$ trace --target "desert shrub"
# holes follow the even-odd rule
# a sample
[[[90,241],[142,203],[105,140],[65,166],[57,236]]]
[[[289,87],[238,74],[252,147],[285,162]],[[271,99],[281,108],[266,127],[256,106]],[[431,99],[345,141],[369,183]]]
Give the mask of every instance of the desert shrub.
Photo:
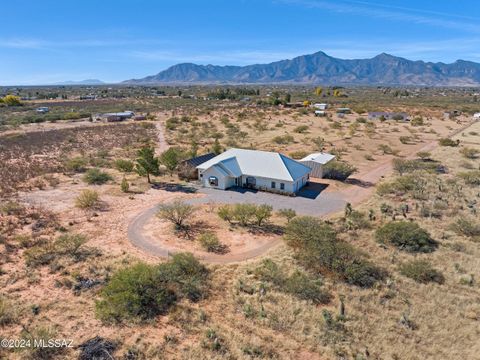
[[[384,182],[380,183],[377,187],[377,193],[380,195],[394,194],[401,193],[424,193],[426,186],[426,182],[423,176],[415,174],[410,174],[408,175],[400,176],[389,182]]]
[[[424,121],[422,117],[418,117],[419,116],[415,117],[415,118],[410,121],[412,122],[410,122],[412,126],[422,126],[424,125]]]
[[[87,161],[88,160],[83,157],[73,157],[75,158],[68,159],[64,161],[64,166],[66,170],[71,172],[75,172],[77,173],[86,171]]]
[[[233,207],[229,205],[223,205],[218,208],[217,213],[220,218],[225,221],[227,221],[231,224],[234,218]]]
[[[206,251],[216,253],[221,253],[225,250],[225,246],[221,244],[216,234],[212,232],[204,232],[199,236],[199,240],[200,244]]]
[[[480,185],[480,170],[473,170],[471,171],[461,172],[456,175],[463,180],[467,185],[471,185],[476,186]]]
[[[132,172],[134,169],[134,164],[132,161],[124,159],[117,159],[114,164],[115,168],[119,171],[123,172],[128,173]]]
[[[402,250],[410,252],[426,252],[424,253],[433,252],[438,247],[438,243],[432,239],[429,233],[414,222],[399,221],[397,222],[390,222],[377,229],[375,235],[378,242],[383,243],[389,243],[397,247]]]
[[[470,237],[480,237],[480,223],[475,220],[476,219],[470,218],[462,217],[450,224],[450,229],[459,235]]]
[[[118,321],[129,318],[139,318],[146,319],[154,317],[165,312],[176,300],[176,295],[174,291],[168,287],[168,282],[165,275],[159,271],[157,266],[149,265],[142,262],[131,267],[123,269],[114,274],[101,293],[102,300],[98,301],[96,305],[97,313],[102,320],[113,321]]]
[[[431,157],[431,153],[426,151],[420,151],[421,152],[417,152],[416,156],[417,155],[420,159],[425,161],[426,160],[430,159]]]
[[[24,206],[17,202],[13,201],[8,201],[0,203],[0,214],[9,215],[13,215],[18,216],[23,214],[26,210]]]
[[[284,217],[289,223],[296,215],[296,211],[292,209],[288,208],[284,208],[286,209],[281,209],[277,212],[279,216]]]
[[[97,191],[88,189],[85,189],[79,194],[75,200],[75,204],[78,208],[85,209],[92,209],[96,208],[99,204],[100,199]]]
[[[174,303],[184,297],[194,301],[198,300],[204,296],[207,284],[208,270],[190,254],[175,254],[170,261],[157,265],[150,265],[143,262],[117,271],[100,293],[100,300],[96,302],[96,312],[98,317],[105,322],[120,322],[126,320],[146,320],[166,313]]]
[[[309,154],[305,151],[300,150],[300,151],[291,152],[289,155],[291,158],[296,159],[301,159],[308,155]]]
[[[332,274],[349,284],[356,285],[362,287],[371,287],[378,281],[385,277],[385,272],[368,261],[365,256],[351,245],[337,238],[335,230],[329,225],[313,217],[304,216],[294,218],[287,226],[285,230],[285,239],[288,245],[293,248],[299,261],[307,268],[319,273]]]
[[[297,270],[293,274],[288,275],[273,261],[269,259],[265,259],[262,263],[262,265],[255,269],[255,276],[261,281],[270,283],[278,290],[292,295],[303,300],[309,300],[316,304],[326,304],[330,301],[331,296],[323,287],[322,281],[318,278],[314,278],[304,273]]]
[[[425,284],[425,283],[434,282],[441,284],[444,282],[444,278],[443,274],[434,268],[428,261],[424,260],[412,260],[401,265],[399,269],[401,274],[412,279],[417,282]]]
[[[162,219],[167,220],[171,222],[175,225],[176,229],[181,229],[185,227],[185,221],[190,218],[195,211],[195,207],[180,200],[175,200],[174,202],[166,204],[161,204],[158,211],[157,216]]]
[[[385,144],[380,144],[378,147],[379,150],[383,152],[381,153],[384,155],[395,155],[399,152],[390,147],[389,145]]]
[[[247,226],[256,215],[257,210],[257,206],[253,204],[243,203],[238,203],[240,204],[235,204],[233,212],[235,221],[238,221],[241,226]]]
[[[81,249],[87,240],[84,235],[76,234],[65,234],[60,236],[52,242],[41,242],[24,251],[24,256],[27,266],[35,267],[47,265],[62,256],[67,256],[76,260],[80,260]]]
[[[26,353],[23,358],[29,360],[44,360],[57,359],[61,356],[65,358],[66,347],[46,346],[33,346],[34,343],[41,344],[41,343],[48,344],[49,340],[54,339],[59,339],[58,335],[53,328],[45,327],[38,327],[32,330],[28,330],[24,328],[21,333],[21,338],[32,345],[24,348],[23,349]]]
[[[288,134],[282,136],[280,135],[273,138],[272,141],[277,144],[288,144],[293,142],[294,140],[293,136]]]
[[[410,144],[412,142],[412,138],[409,136],[400,136],[399,139],[402,144]]]
[[[480,152],[480,150],[473,148],[468,147],[464,147],[460,150],[460,154],[469,159],[476,159],[478,156]]]
[[[306,133],[308,131],[309,127],[306,125],[301,125],[297,126],[294,130],[294,132],[299,133]]]
[[[85,174],[83,178],[85,182],[91,185],[99,185],[104,184],[109,181],[113,179],[108,173],[104,172],[97,168],[92,168],[94,169],[89,169]]]
[[[419,160],[420,159],[411,159],[413,160],[396,158],[393,160],[393,164],[394,170],[398,172],[401,176],[405,173],[410,173],[415,171],[419,171],[421,170],[433,173],[438,172],[444,171],[442,166],[435,162]]]
[[[449,138],[442,138],[438,140],[440,146],[446,146],[455,147],[459,145],[459,140],[455,141]]]
[[[343,181],[347,179],[347,178],[358,170],[352,165],[345,162],[336,160],[332,160],[326,164],[323,168],[325,178]]]
[[[12,303],[6,298],[4,296],[0,296],[0,327],[8,325],[13,323],[16,319],[16,313]]]
[[[122,192],[127,193],[129,190],[130,185],[129,184],[126,178],[124,177],[121,182],[120,187]]]
[[[264,204],[263,204],[256,207],[254,216],[256,220],[257,226],[262,226],[263,223],[269,220],[269,219],[272,215],[272,210],[273,210],[272,206]]]
[[[65,234],[60,236],[55,240],[54,244],[55,252],[58,254],[71,256],[71,257],[75,258],[79,255],[79,251],[82,246],[87,242],[87,238],[83,235],[79,234]]]
[[[356,210],[352,210],[349,214],[345,216],[343,220],[343,224],[346,230],[353,230],[366,229],[370,228],[371,225],[367,218],[365,213]]]

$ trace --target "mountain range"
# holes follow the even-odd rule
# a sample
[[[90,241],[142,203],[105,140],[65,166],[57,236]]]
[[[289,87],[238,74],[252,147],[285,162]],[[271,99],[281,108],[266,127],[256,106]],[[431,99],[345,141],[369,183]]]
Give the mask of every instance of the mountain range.
[[[330,56],[321,51],[313,54],[299,56],[289,60],[283,60],[265,64],[258,64],[243,66],[198,65],[191,63],[183,63],[175,65],[155,75],[125,81],[122,83],[139,85],[150,84],[310,84],[351,85],[406,85],[429,86],[480,86],[480,64],[474,62],[459,60],[453,63],[414,61],[384,53],[369,59],[341,59]]]

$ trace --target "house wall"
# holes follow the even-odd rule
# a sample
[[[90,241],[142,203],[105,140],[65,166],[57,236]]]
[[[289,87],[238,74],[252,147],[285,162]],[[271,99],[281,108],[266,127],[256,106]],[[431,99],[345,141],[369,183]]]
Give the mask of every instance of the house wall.
[[[269,178],[259,177],[253,176],[256,180],[256,184],[255,188],[261,190],[273,192],[286,193],[294,194],[304,186],[305,186],[308,180],[308,175],[306,175],[295,182],[291,181],[286,181]],[[212,167],[203,171],[199,170],[199,179],[204,187],[224,190],[234,186],[236,186],[235,181],[235,177],[226,176],[214,167]],[[208,180],[210,176],[216,176],[218,180],[218,186],[214,186],[210,185]],[[247,182],[247,175],[243,175],[238,179],[242,181],[237,186],[246,186]],[[274,181],[276,186],[272,189],[272,181]],[[285,186],[283,190],[281,188],[281,184],[282,182]]]
[[[199,179],[204,187],[213,188],[224,190],[234,185],[234,178],[229,178],[231,177],[226,176],[214,167],[209,168],[203,171],[199,171]],[[208,178],[212,176],[217,177],[218,181],[218,186],[214,186],[210,185]]]
[[[312,161],[301,161],[302,163],[311,168],[310,176],[317,178],[323,178],[323,165],[319,163]]]

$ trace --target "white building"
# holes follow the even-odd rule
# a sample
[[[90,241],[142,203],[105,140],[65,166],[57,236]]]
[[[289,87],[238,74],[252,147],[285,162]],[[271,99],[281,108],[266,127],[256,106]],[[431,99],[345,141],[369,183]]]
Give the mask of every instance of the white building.
[[[476,113],[473,115],[474,120],[475,119],[480,119],[480,112]]]
[[[288,194],[294,194],[299,190],[307,183],[311,169],[307,166],[301,163],[276,152],[260,151],[233,148],[197,166],[199,174],[199,179],[205,187],[220,189],[224,190],[231,187],[238,186]]]
[[[336,159],[334,155],[326,153],[314,153],[307,156],[299,161],[312,169],[310,175],[316,178],[322,178],[324,174],[323,171],[323,166],[334,159]]]
[[[328,108],[328,104],[324,103],[316,103],[312,106],[315,108],[319,110],[326,110]]]
[[[324,117],[326,116],[326,112],[322,110],[315,110],[314,114],[316,115],[314,116],[320,117]]]

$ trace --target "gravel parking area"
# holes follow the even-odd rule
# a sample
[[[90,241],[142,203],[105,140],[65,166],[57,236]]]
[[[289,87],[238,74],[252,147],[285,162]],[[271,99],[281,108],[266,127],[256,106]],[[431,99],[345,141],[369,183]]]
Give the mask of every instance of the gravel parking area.
[[[193,204],[210,203],[208,202],[228,204],[242,203],[265,204],[271,205],[276,210],[287,208],[291,208],[301,215],[320,216],[329,214],[343,210],[346,202],[339,193],[327,193],[305,187],[297,196],[293,197],[259,191],[243,189],[244,188],[234,188],[226,190],[220,190],[205,188],[199,188],[197,193],[201,193],[207,196],[188,200],[189,203]]]

